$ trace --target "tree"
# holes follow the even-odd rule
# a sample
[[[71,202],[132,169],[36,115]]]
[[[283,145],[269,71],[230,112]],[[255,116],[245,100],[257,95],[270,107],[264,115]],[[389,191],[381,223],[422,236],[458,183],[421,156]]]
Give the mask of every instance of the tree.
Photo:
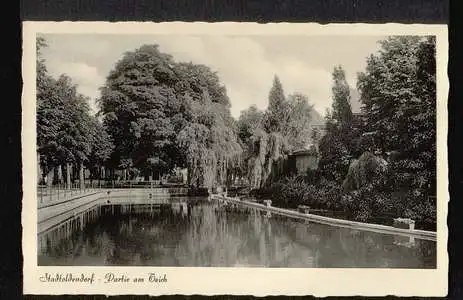
[[[42,37],[37,37],[36,42],[36,76],[37,96],[40,101],[40,96],[44,93],[46,89],[49,84],[49,80],[52,78],[48,75],[47,67],[46,69],[45,61],[42,56],[42,50],[48,46],[46,40]]]
[[[177,93],[181,95],[183,110],[183,127],[179,125],[179,132],[177,140],[181,153],[186,153],[184,160],[188,169],[190,184],[201,185],[212,187],[217,183],[223,185],[227,184],[227,179],[238,160],[237,158],[241,152],[241,146],[238,142],[236,124],[230,114],[230,104],[225,87],[221,83],[217,73],[212,71],[209,67],[190,63],[177,63],[175,69],[179,80],[176,86]]]
[[[345,72],[341,66],[336,66],[333,71],[333,83],[332,92],[333,96],[332,113],[332,120],[340,127],[350,127],[352,120],[352,111],[350,101],[351,98],[350,93],[350,88],[346,80]]]
[[[99,102],[104,123],[114,141],[115,149],[111,162],[113,168],[127,169],[133,166],[144,170],[146,177],[153,173],[155,167],[165,171],[172,168],[175,163],[169,153],[174,145],[176,136],[172,119],[178,112],[180,105],[173,86],[176,80],[172,58],[168,55],[160,52],[157,45],[145,45],[131,52],[127,52],[110,73],[104,86],[101,91]],[[147,164],[152,167],[147,169]]]
[[[156,173],[160,175],[170,172],[176,167],[188,167],[190,184],[213,186],[217,181],[222,182],[226,175],[229,162],[240,150],[236,137],[235,126],[229,110],[230,103],[225,88],[220,82],[218,75],[206,66],[189,63],[175,62],[170,55],[160,52],[157,45],[145,45],[133,51],[126,53],[111,72],[103,89],[100,102],[104,123],[114,138],[115,150],[110,161],[113,167],[126,169],[134,167],[143,171],[146,177],[150,174]]]
[[[344,71],[341,66],[336,66],[333,71],[332,104],[332,108],[326,116],[326,127],[327,131],[325,136],[321,139],[319,147],[320,155],[319,167],[324,177],[331,180],[341,182],[347,173],[349,167],[350,161],[353,157],[353,142],[358,137],[354,136],[354,132],[352,129],[352,121],[353,117],[350,102],[350,88],[346,80]]]
[[[68,76],[62,75],[56,80],[50,77],[48,74],[43,60],[39,60],[38,67],[40,71],[37,75],[37,138],[38,152],[41,158],[40,163],[44,173],[49,175],[48,184],[52,184],[55,168],[72,163],[81,165],[86,161],[91,150],[91,134],[89,130],[90,117],[89,112],[88,99],[77,93],[76,87]],[[45,40],[39,39],[38,44],[38,51],[45,44]]]
[[[179,132],[177,139],[181,148],[186,155],[190,184],[202,185],[212,188],[216,183],[221,184],[226,184],[229,169],[232,168],[232,163],[236,163],[237,156],[241,154],[241,148],[236,136],[233,123],[228,108],[219,102],[212,102],[211,98],[208,92],[204,90],[203,98],[199,101],[190,100],[191,121]]]
[[[359,75],[359,86],[366,115],[366,125],[365,131],[371,132],[376,144],[382,153],[395,152],[400,153],[397,160],[409,160],[408,164],[411,172],[406,177],[411,180],[416,172],[424,167],[423,163],[418,156],[419,154],[427,156],[435,146],[435,68],[432,38],[425,41],[420,37],[414,36],[405,36],[401,37],[391,37],[381,42],[382,49],[378,55],[371,56],[368,61],[366,72]]]
[[[282,120],[281,131],[283,136],[287,138],[289,147],[292,149],[306,148],[310,142],[311,136],[311,126],[313,106],[309,104],[309,101],[307,96],[300,93],[296,93],[289,95],[288,99],[284,104],[285,108],[283,110],[287,114],[281,116]]]
[[[265,116],[265,128],[267,132],[277,132],[281,131],[282,127],[282,123],[281,118],[287,115],[285,103],[286,98],[285,97],[282,85],[279,78],[275,75],[273,82],[272,88],[270,89],[268,107]]]
[[[72,165],[79,169],[81,186],[84,182],[83,173],[84,164],[90,168],[95,163],[104,163],[112,149],[110,139],[105,130],[90,113],[89,99],[78,93],[77,88],[69,76],[63,74],[56,79],[51,77],[48,73],[45,61],[42,57],[42,49],[48,45],[43,37],[37,37],[37,122],[37,143],[40,160],[39,164],[44,172],[43,175],[49,175],[47,184],[52,184],[58,169],[62,171],[64,166],[67,173],[66,177],[67,185],[70,186]]]
[[[36,122],[37,132],[38,163],[41,169],[43,177],[50,171],[49,164],[53,159],[50,156],[50,152],[46,150],[50,142],[59,130],[59,118],[56,113],[59,107],[50,101],[54,84],[52,77],[48,75],[47,69],[42,54],[42,50],[48,46],[45,39],[39,36],[36,40],[36,82],[37,118]]]
[[[245,149],[243,166],[247,169],[248,180],[253,188],[258,188],[270,183],[283,174],[284,170],[284,162],[287,155],[293,150],[307,146],[310,140],[310,124],[313,107],[309,103],[307,96],[299,93],[292,94],[287,98],[285,98],[282,85],[277,76],[275,76],[272,87],[269,94],[269,104],[266,112],[259,112],[255,106],[242,112],[238,122],[239,132],[240,137]]]
[[[318,145],[320,140],[322,136],[322,134],[319,128],[315,127],[311,129],[310,137],[312,142],[318,149]]]
[[[104,171],[103,169],[107,162],[110,158],[114,147],[113,141],[111,137],[108,133],[105,127],[96,117],[92,117],[90,125],[92,140],[92,148],[86,165],[92,174],[92,178],[96,178],[100,179],[104,176]]]
[[[259,110],[254,104],[247,109],[242,111],[239,117],[237,125],[240,139],[245,143],[248,143],[250,138],[257,129],[263,129],[263,125],[264,111]]]
[[[365,131],[371,135],[379,151],[384,154],[395,153],[391,165],[393,172],[393,187],[409,194],[406,214],[413,215],[420,206],[423,214],[435,210],[435,204],[427,203],[427,195],[435,195],[436,165],[435,154],[436,150],[435,95],[435,41],[433,37],[407,36],[400,36],[387,38],[381,42],[381,50],[376,54],[369,57],[365,71],[358,76],[358,87],[361,92],[361,98],[365,115]]]
[[[417,58],[416,54],[420,41],[420,37],[414,36],[402,36],[400,37],[392,37],[380,42],[382,47],[381,51],[376,55],[371,55],[367,61],[366,71],[359,74],[358,81],[358,87],[361,93],[362,108],[367,116],[365,127],[368,132],[371,132],[380,151],[385,152],[392,150],[400,145],[402,140],[408,136],[400,136],[406,133],[405,126],[408,116],[403,108],[415,102],[415,98],[414,91],[416,83],[416,74]]]

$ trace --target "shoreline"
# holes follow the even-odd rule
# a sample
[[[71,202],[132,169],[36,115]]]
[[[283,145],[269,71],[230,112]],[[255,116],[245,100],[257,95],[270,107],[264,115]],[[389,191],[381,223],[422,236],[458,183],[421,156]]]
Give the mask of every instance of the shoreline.
[[[332,218],[314,214],[307,214],[292,210],[272,206],[268,206],[254,202],[224,196],[217,194],[211,195],[211,199],[220,201],[231,202],[236,204],[240,204],[275,213],[306,220],[326,225],[342,227],[375,232],[389,234],[401,235],[409,237],[413,237],[426,240],[437,241],[437,231],[432,231],[413,229],[413,230],[384,225],[354,221],[346,220],[347,219]]]

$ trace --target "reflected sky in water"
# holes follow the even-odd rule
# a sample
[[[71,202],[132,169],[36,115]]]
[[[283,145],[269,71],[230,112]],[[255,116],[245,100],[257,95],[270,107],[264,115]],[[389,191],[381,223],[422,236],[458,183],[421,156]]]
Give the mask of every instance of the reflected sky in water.
[[[106,205],[95,209],[82,230],[55,229],[39,237],[38,265],[115,266],[174,266],[197,267],[277,267],[334,268],[436,268],[436,246],[435,242],[324,225],[298,220],[245,208],[191,199],[178,198],[171,200],[172,204],[147,205]]]

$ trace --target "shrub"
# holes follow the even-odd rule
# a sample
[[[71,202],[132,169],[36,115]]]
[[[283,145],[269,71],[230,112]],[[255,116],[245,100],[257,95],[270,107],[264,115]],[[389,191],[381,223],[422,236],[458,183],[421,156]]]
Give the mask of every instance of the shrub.
[[[364,222],[377,222],[379,218],[385,218],[390,221],[397,217],[405,217],[414,219],[419,227],[435,224],[436,220],[436,207],[422,191],[416,190],[395,191],[390,179],[381,176],[364,185],[360,189],[345,192],[340,184],[320,178],[316,181],[309,181],[307,177],[303,178],[294,176],[282,179],[265,188],[253,190],[250,194],[260,199],[272,199],[272,205],[285,208],[295,208],[299,205],[306,205],[316,209],[340,210],[344,211],[348,219]]]
[[[308,169],[305,176],[304,180],[309,184],[317,185],[320,184],[321,180],[322,180],[322,176],[321,172],[317,169],[313,170],[312,169]]]
[[[306,189],[306,193],[304,199],[304,204],[308,205],[314,208],[328,209],[332,209],[334,210],[339,209],[340,203],[340,199],[342,192],[341,187],[333,181],[322,181],[317,185],[308,185]]]

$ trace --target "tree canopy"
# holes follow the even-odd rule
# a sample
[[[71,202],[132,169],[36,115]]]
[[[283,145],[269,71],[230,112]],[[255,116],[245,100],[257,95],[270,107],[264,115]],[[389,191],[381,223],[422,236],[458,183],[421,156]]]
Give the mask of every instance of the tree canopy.
[[[143,169],[145,176],[155,172],[166,173],[177,167],[188,167],[190,183],[212,186],[217,178],[225,181],[229,159],[235,159],[241,150],[237,140],[235,125],[229,111],[230,104],[225,88],[221,83],[216,73],[206,66],[174,61],[170,55],[160,52],[157,45],[144,45],[139,48],[125,54],[108,76],[99,101],[104,122],[115,142],[115,150],[112,156],[113,166],[119,168],[134,167]]]
[[[40,51],[47,46],[45,39],[40,36],[37,40],[37,135],[38,152],[41,157],[40,163],[45,173],[57,166],[69,164],[81,164],[88,163],[92,155],[100,164],[105,161],[112,149],[112,144],[104,129],[95,116],[91,114],[87,98],[77,92],[77,88],[69,76],[63,74],[56,79],[49,75]]]
[[[378,54],[370,56],[367,61],[366,71],[359,74],[358,83],[365,116],[365,131],[371,135],[380,151],[385,154],[395,154],[393,163],[397,178],[396,184],[405,188],[415,188],[417,194],[424,193],[434,194],[436,172],[436,117],[435,37],[401,36],[391,37],[381,42],[381,49]]]

